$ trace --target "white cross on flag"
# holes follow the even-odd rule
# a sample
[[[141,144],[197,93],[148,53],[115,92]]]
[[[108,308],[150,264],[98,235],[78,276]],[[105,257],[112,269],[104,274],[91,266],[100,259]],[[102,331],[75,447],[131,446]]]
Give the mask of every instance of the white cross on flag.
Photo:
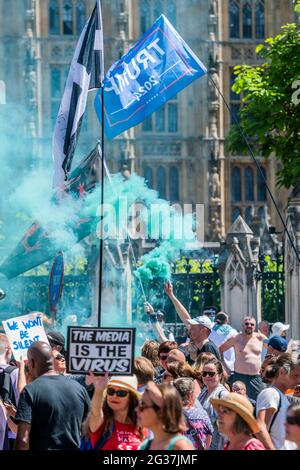
[[[88,91],[97,88],[101,88],[104,78],[103,30],[102,25],[101,0],[97,0],[95,7],[91,16],[84,28],[80,36],[71,64],[63,96],[56,121],[52,142],[52,154],[54,162],[54,166],[53,187],[62,186],[70,169],[78,138],[82,121],[86,106]]]

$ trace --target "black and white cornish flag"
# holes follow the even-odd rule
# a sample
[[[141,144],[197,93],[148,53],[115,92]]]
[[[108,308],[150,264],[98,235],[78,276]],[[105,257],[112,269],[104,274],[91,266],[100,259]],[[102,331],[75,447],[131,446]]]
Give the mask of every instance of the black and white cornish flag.
[[[67,179],[67,175],[70,169],[79,134],[82,121],[86,106],[88,91],[102,86],[104,79],[104,72],[103,35],[101,5],[101,0],[97,0],[95,7],[91,16],[84,28],[80,36],[71,64],[63,96],[56,121],[52,142],[52,154],[54,162],[54,166],[53,187],[62,186],[63,182]]]

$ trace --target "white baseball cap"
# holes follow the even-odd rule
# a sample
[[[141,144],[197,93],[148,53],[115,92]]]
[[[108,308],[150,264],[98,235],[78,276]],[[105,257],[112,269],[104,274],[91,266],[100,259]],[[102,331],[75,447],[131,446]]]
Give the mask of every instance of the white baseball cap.
[[[282,332],[287,330],[291,327],[290,326],[289,324],[284,324],[280,322],[277,322],[273,324],[272,329],[272,336],[280,336]]]
[[[213,324],[207,315],[201,315],[203,316],[199,316],[192,319],[189,319],[188,322],[191,325],[198,325],[203,326],[207,328],[211,331],[213,328]]]

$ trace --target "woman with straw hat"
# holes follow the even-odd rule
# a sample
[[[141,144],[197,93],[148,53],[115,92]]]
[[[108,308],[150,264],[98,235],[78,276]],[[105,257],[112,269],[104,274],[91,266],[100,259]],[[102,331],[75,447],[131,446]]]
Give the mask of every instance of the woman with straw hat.
[[[228,442],[224,445],[224,450],[265,450],[263,444],[257,439],[253,437],[253,434],[258,433],[260,430],[253,413],[253,407],[249,400],[245,396],[235,393],[229,393],[226,397],[220,398],[212,398],[211,403],[218,413],[217,425],[218,425],[219,432],[226,436]]]
[[[91,403],[91,407],[87,422],[89,430],[89,436],[93,450],[137,450],[144,438],[141,428],[138,427],[137,422],[136,408],[138,404],[140,394],[137,389],[138,385],[136,376],[113,376],[109,379],[107,372],[104,376],[96,376],[90,372],[90,379],[94,386],[94,394]]]

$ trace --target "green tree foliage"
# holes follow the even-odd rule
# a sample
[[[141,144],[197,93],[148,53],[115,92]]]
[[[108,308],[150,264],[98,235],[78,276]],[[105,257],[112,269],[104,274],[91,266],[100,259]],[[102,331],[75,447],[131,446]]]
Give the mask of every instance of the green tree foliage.
[[[240,123],[245,135],[249,138],[256,153],[262,155],[267,158],[274,152],[280,163],[280,168],[277,175],[277,183],[288,188],[297,184],[300,179],[300,63],[299,59],[300,53],[300,30],[298,24],[289,24],[282,27],[280,32],[276,37],[267,39],[264,44],[258,45],[256,52],[266,60],[262,65],[256,67],[243,65],[237,66],[233,69],[236,77],[232,90],[239,94],[243,92],[243,105],[240,111]],[[227,147],[230,152],[243,154],[249,153],[237,125],[233,125],[227,139]],[[300,2],[296,1],[295,10],[300,13]]]

